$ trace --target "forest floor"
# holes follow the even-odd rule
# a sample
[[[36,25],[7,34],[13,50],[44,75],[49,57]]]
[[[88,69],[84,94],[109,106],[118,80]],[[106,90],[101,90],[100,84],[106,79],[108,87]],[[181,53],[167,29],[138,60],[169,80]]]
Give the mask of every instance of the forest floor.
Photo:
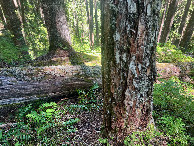
[[[77,145],[82,146],[80,145],[88,146],[101,145],[98,139],[99,139],[101,135],[102,121],[102,114],[103,116],[102,106],[98,106],[97,108],[95,107],[88,107],[88,109],[76,110],[72,113],[74,114],[68,113],[72,118],[77,118],[81,120],[76,124],[73,126],[77,129],[75,133],[71,133],[69,136],[70,139],[71,140],[62,142],[62,144],[73,145]],[[57,103],[63,106],[61,107],[75,105],[79,105],[75,99],[67,99],[65,103],[63,99]],[[90,104],[89,106],[91,106]]]

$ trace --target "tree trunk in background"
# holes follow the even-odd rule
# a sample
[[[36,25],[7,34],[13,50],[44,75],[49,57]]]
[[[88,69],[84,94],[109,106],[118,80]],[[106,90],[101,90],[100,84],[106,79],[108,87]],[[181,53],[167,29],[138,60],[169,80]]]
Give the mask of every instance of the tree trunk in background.
[[[66,17],[63,5],[64,5],[64,0],[41,0],[41,5],[43,10],[44,18],[48,33],[49,39],[49,44],[50,44],[48,56],[50,57],[54,56],[59,52],[61,52],[57,50],[65,50],[65,57],[69,59],[68,61],[69,61],[73,64],[77,64],[78,62],[77,57],[75,52],[71,46],[71,40],[70,33],[67,20]]]
[[[88,2],[89,1],[85,0],[86,7],[87,17],[87,22],[89,25],[89,18],[90,16],[89,15]]]
[[[166,0],[163,13],[161,19],[160,28],[158,36],[158,38],[157,42],[159,42],[161,35],[161,34],[163,27],[166,14],[166,11],[168,6],[169,0]]]
[[[173,22],[174,18],[178,3],[178,0],[171,0],[171,4],[170,2],[168,10],[165,21],[164,22],[164,26],[162,31],[160,41],[158,42],[162,43],[166,43],[168,39],[169,35]]]
[[[75,12],[76,25],[76,36],[79,40],[80,39],[79,30],[79,20],[77,14],[77,12]]]
[[[99,32],[98,19],[97,8],[98,8],[97,4],[97,0],[95,0],[95,18],[96,30],[95,43],[98,47],[99,45]]]
[[[25,18],[24,7],[25,7],[24,4],[24,0],[20,0],[21,10],[21,11],[22,22],[25,28],[26,22]]]
[[[47,29],[49,37],[50,48],[49,49],[50,52],[55,51],[58,49],[61,49],[67,47],[67,49],[71,48],[71,40],[69,28],[67,22],[67,21],[64,10],[63,9],[63,0],[42,0],[42,5],[45,22]]]
[[[94,45],[94,39],[93,26],[94,25],[93,22],[93,0],[91,0],[89,1],[90,9],[89,22],[89,32],[90,44],[90,48],[93,49]]]
[[[180,36],[180,38],[177,38],[174,43],[178,48],[180,40],[181,39],[184,26],[185,26],[186,20],[189,10],[191,4],[191,0],[187,0],[187,3],[185,7],[184,14],[183,14],[181,23],[179,28],[178,33]]]
[[[2,9],[0,4],[0,19],[2,22],[4,26],[5,29],[6,27],[6,21],[3,14]]]
[[[104,102],[104,129],[103,133],[105,137],[114,137],[115,145],[122,145],[124,137],[131,132],[139,129],[143,130],[151,122],[153,122],[152,113],[152,96],[153,84],[156,76],[155,57],[157,43],[159,14],[161,5],[161,0],[153,1],[131,0],[121,0],[114,3],[110,0],[101,0],[102,20],[102,78]]]
[[[179,46],[183,48],[182,51],[185,52],[186,52],[187,48],[188,49],[190,42],[194,29],[194,9],[191,14],[191,16],[189,20],[189,23],[187,25],[182,38]]]
[[[27,48],[22,32],[20,19],[18,17],[15,11],[16,9],[14,4],[12,0],[1,0],[0,2],[4,15],[6,19],[7,27],[10,32],[13,36],[13,40],[15,45],[21,50],[22,56],[20,57],[27,59],[29,59],[29,55],[27,50],[23,48]]]

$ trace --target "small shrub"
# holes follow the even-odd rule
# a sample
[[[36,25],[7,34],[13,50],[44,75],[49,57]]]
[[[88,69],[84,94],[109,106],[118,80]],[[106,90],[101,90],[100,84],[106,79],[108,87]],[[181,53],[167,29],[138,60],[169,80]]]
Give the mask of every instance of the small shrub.
[[[185,91],[185,87],[182,85],[180,81],[174,78],[171,78],[170,80],[164,81],[160,84],[155,84],[154,87],[153,95],[154,99],[154,117],[156,118],[161,117],[164,115],[168,115],[182,118],[185,122],[192,123],[194,120],[194,113],[193,115],[194,107],[193,96],[189,94]]]
[[[157,124],[160,130],[162,130],[166,135],[167,136],[169,137],[170,141],[169,143],[173,145],[179,145],[177,144],[186,145],[188,144],[187,141],[189,137],[187,135],[185,131],[186,131],[185,126],[185,124],[183,123],[181,118],[176,118],[172,116],[163,116],[158,119]]]
[[[90,104],[90,106],[93,102],[95,105],[98,101],[96,94],[97,91],[99,87],[97,84],[95,84],[88,90],[90,91],[78,90],[77,90],[79,97],[78,95],[79,101],[79,103],[84,104]]]
[[[156,130],[155,131],[154,125],[148,125],[147,129],[144,131],[137,131],[133,132],[128,136],[126,137],[124,141],[124,145],[129,146],[135,145],[138,146],[153,145],[160,145],[160,141],[159,140],[162,135],[163,134]]]

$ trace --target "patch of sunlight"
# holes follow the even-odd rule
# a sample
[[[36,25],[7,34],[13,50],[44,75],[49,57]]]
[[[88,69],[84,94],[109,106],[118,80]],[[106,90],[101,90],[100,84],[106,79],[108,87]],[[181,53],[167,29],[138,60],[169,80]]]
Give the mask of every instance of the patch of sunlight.
[[[84,52],[85,53],[81,52],[78,52],[78,54],[83,62],[88,66],[98,66],[96,65],[101,66],[101,54],[96,52],[92,52],[88,53]]]

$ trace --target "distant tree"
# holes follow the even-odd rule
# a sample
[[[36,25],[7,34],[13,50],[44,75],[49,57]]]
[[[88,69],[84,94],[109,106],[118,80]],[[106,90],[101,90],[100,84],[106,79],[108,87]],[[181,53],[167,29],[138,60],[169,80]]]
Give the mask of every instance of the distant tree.
[[[44,18],[48,33],[49,39],[49,45],[50,43],[49,51],[49,55],[51,56],[55,54],[57,50],[58,50],[62,49],[66,51],[66,57],[69,57],[70,59],[73,57],[75,57],[75,52],[71,46],[71,41],[70,32],[64,9],[64,1],[62,0],[41,0],[42,9],[43,9]],[[75,61],[76,60],[71,60],[71,62]]]
[[[179,45],[180,39],[182,36],[183,29],[185,25],[187,16],[188,14],[191,3],[191,0],[187,0],[187,2],[184,10],[184,14],[183,14],[179,29],[178,30],[178,34],[181,36],[175,40],[174,44],[177,46]]]
[[[142,130],[147,127],[149,123],[153,122],[152,113],[152,96],[153,86],[156,75],[155,55],[157,42],[158,30],[159,13],[161,5],[161,0],[141,1],[143,0],[122,0],[118,1],[106,0],[101,1],[102,19],[102,77],[104,104],[104,129],[103,133],[105,137],[114,137],[115,145],[124,145],[123,142],[124,137],[133,131]]]
[[[166,13],[168,6],[169,0],[165,0],[164,9],[164,11],[163,11],[160,23],[160,27],[158,37],[158,41],[156,42],[159,42],[161,35],[161,34],[163,27],[166,14]]]
[[[16,8],[14,4],[13,0],[2,0],[0,1],[1,7],[2,8],[6,21],[6,26],[10,32],[13,36],[13,39],[14,43],[21,52],[22,56],[20,57],[24,59],[29,59],[29,55],[27,49],[27,48],[22,32],[20,19],[18,17],[16,13]]]
[[[90,0],[89,3],[90,7],[89,20],[89,33],[90,45],[91,49],[93,49],[94,43],[94,37],[93,28],[94,30],[93,24],[94,26],[93,19],[93,0]]]
[[[189,23],[187,25],[182,38],[179,46],[182,47],[182,51],[185,52],[186,52],[189,46],[190,42],[194,29],[194,9],[191,14],[191,16],[189,20]]]
[[[178,3],[178,0],[171,0],[170,4],[169,5],[168,10],[165,21],[164,20],[164,24],[160,39],[160,41],[158,42],[162,43],[166,43],[168,39],[169,35],[173,22],[174,18]]]
[[[0,8],[0,19],[3,24],[6,25],[6,22],[4,17],[3,12],[1,8],[1,5]]]
[[[88,2],[89,1],[85,0],[86,9],[87,17],[87,22],[89,25],[89,18],[90,20],[89,16],[90,18],[89,13]]]
[[[99,45],[99,31],[98,18],[97,9],[98,11],[98,2],[99,1],[95,0],[94,4],[95,6],[95,21],[96,29],[95,42],[98,47]]]

